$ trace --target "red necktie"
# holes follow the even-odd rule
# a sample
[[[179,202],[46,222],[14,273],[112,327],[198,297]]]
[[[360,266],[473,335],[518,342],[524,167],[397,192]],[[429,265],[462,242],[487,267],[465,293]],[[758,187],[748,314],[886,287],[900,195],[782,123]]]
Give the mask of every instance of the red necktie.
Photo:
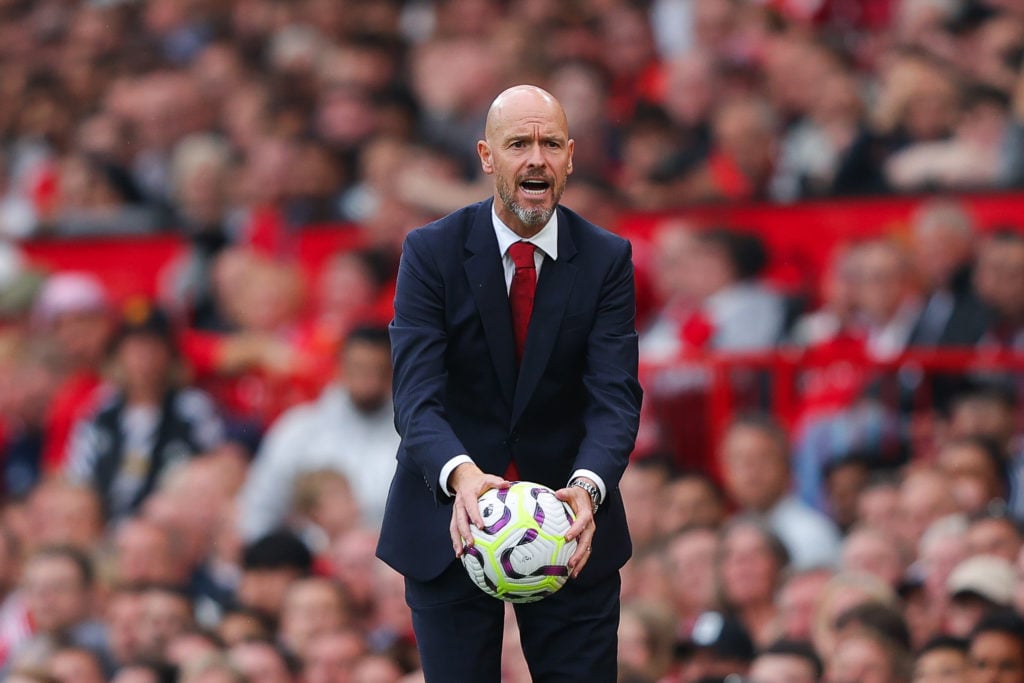
[[[532,243],[521,241],[511,244],[508,251],[516,268],[509,290],[509,296],[514,332],[517,362],[521,362],[534,301],[537,282],[534,254],[535,247]],[[519,474],[515,462],[510,462],[504,476],[509,481],[519,481]]]
[[[535,246],[528,242],[521,241],[511,244],[508,251],[515,265],[515,271],[510,286],[509,295],[515,340],[517,362],[521,362],[534,301],[537,284],[537,277],[534,256]]]

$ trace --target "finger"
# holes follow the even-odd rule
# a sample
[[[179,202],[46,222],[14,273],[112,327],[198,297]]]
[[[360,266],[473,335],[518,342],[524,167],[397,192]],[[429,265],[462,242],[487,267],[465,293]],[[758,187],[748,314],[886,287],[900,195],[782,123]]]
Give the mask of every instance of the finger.
[[[478,492],[480,495],[491,488],[504,489],[508,488],[514,483],[501,477],[494,475],[486,475],[483,480],[480,490]]]
[[[484,524],[482,515],[480,511],[480,507],[477,499],[467,496],[464,498],[457,499],[462,502],[468,519],[479,529],[483,528]]]
[[[589,537],[586,542],[580,541],[577,546],[576,550],[568,563],[571,573],[572,578],[577,578],[592,554],[592,548]]]
[[[577,514],[575,522],[569,528],[565,535],[565,539],[570,541],[579,537],[583,534],[587,527],[593,524],[593,514],[589,509],[585,509]]]
[[[456,558],[461,557],[463,550],[463,543],[456,524],[456,511],[453,505],[453,512],[450,524],[450,535]]]
[[[470,528],[470,518],[467,514],[465,507],[460,498],[455,503],[456,524],[460,535],[466,546],[472,546],[474,542],[472,532]],[[479,511],[477,513],[479,517]]]

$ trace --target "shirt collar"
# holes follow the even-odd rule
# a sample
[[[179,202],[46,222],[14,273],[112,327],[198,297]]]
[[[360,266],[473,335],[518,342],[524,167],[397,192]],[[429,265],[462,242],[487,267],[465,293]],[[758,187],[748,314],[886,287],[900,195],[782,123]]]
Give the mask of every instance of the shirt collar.
[[[557,260],[558,242],[558,233],[557,208],[552,214],[551,218],[537,234],[530,238],[524,238],[518,235],[499,218],[492,202],[492,222],[498,242],[500,254],[503,258],[511,245],[518,241],[526,241],[533,244],[552,260]]]

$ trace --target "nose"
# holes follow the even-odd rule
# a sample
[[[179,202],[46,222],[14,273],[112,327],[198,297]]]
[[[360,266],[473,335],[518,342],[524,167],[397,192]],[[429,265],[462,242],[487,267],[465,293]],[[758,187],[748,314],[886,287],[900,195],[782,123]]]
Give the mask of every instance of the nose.
[[[530,149],[530,154],[527,160],[528,167],[533,168],[542,167],[546,165],[546,160],[543,154],[542,148],[540,142],[535,142]]]

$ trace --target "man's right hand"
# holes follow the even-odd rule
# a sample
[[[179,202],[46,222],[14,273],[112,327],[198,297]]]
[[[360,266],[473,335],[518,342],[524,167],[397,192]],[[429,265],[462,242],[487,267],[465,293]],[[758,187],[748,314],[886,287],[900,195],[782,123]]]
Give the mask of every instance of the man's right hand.
[[[452,471],[448,481],[448,490],[455,493],[450,530],[451,538],[456,557],[461,557],[465,547],[473,546],[473,538],[470,527],[471,523],[481,529],[484,525],[478,502],[479,496],[491,488],[507,488],[513,483],[498,476],[484,473],[476,464],[467,462],[459,465]]]

